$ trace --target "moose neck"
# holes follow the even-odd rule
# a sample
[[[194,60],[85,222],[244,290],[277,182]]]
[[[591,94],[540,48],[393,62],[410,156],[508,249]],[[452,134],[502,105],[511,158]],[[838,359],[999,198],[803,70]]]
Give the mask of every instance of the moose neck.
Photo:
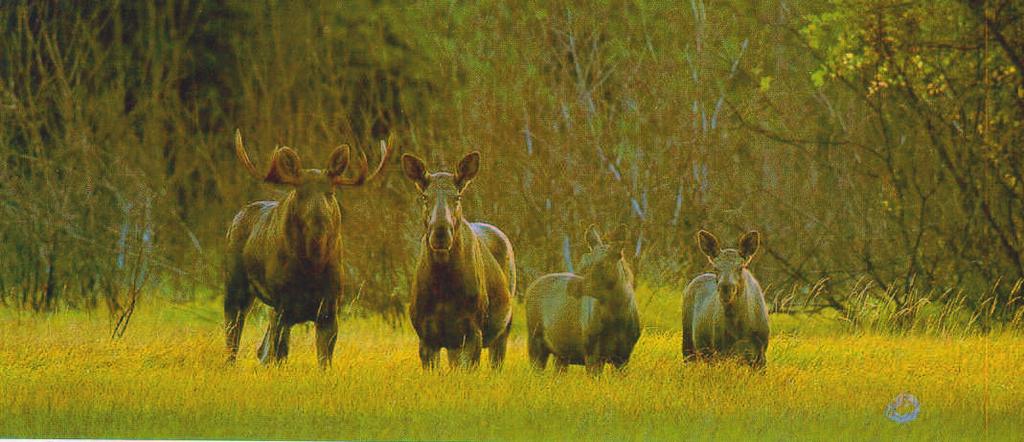
[[[335,201],[329,201],[325,196],[323,200],[312,201],[313,196],[306,198],[300,197],[296,191],[292,191],[284,199],[279,210],[279,222],[284,234],[280,236],[283,241],[280,250],[287,250],[302,261],[311,272],[320,273],[333,262],[337,261],[337,254],[340,248],[338,243],[340,238],[340,210]]]

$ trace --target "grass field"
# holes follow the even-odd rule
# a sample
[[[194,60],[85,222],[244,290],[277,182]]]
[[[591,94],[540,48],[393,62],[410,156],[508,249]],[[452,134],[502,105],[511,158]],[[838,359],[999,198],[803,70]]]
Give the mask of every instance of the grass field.
[[[267,319],[256,311],[243,336],[244,358],[235,366],[225,366],[217,305],[181,306],[152,301],[141,308],[122,340],[109,339],[110,324],[104,314],[65,312],[43,317],[0,309],[0,437],[351,439],[693,439],[943,440],[958,439],[1020,440],[1024,434],[1024,338],[1008,334],[962,337],[894,336],[848,333],[819,321],[773,316],[774,335],[769,348],[767,372],[758,374],[731,364],[681,364],[674,300],[643,304],[648,325],[627,371],[591,379],[578,367],[565,374],[535,373],[528,367],[522,329],[515,330],[505,370],[497,374],[486,367],[474,372],[422,372],[418,365],[415,336],[407,325],[396,331],[374,319],[349,320],[342,324],[333,367],[325,373],[316,368],[311,327],[299,326],[293,332],[292,356],[283,367],[259,367],[253,355]],[[904,425],[884,417],[885,405],[903,391],[916,395],[922,405],[918,419]]]

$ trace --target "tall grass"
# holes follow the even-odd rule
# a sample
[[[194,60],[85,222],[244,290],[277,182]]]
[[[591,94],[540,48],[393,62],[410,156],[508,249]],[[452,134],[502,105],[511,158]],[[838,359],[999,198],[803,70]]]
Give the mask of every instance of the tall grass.
[[[918,287],[903,288],[894,286],[879,288],[868,278],[861,278],[855,282],[848,292],[835,294],[825,279],[810,287],[793,287],[783,291],[769,287],[767,294],[772,312],[786,314],[820,314],[841,321],[849,331],[895,334],[921,334],[943,336],[960,336],[997,331],[1024,331],[1022,320],[1024,314],[1020,297],[1022,281],[1018,281],[1008,292],[1016,295],[1006,300],[1001,296],[998,282],[982,294],[970,293],[963,289],[925,289]]]
[[[108,324],[102,315],[68,312],[39,317],[8,309],[0,310],[0,389],[0,435],[18,437],[341,439],[503,439],[546,440],[582,439],[647,440],[653,439],[888,440],[966,439],[1013,440],[1019,436],[1024,388],[1018,369],[1024,364],[1021,337],[998,333],[969,337],[893,336],[868,332],[854,336],[844,333],[798,331],[780,324],[768,349],[768,369],[760,374],[735,364],[682,364],[678,328],[646,328],[627,370],[593,379],[577,366],[565,374],[533,373],[528,364],[523,330],[515,329],[503,372],[421,371],[416,353],[416,338],[408,326],[396,331],[376,320],[342,321],[334,366],[325,373],[316,368],[312,328],[296,327],[290,359],[281,367],[258,367],[253,354],[268,320],[256,314],[242,340],[243,356],[236,367],[223,365],[225,355],[216,306],[173,307],[147,299],[131,332],[114,342],[105,334]],[[901,391],[916,395],[922,411],[914,422],[898,425],[885,417],[883,410]]]

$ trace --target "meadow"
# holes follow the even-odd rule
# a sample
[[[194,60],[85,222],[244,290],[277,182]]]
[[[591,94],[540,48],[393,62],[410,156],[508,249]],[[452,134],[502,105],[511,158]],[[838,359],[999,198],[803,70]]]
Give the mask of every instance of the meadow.
[[[1019,0],[763,0],[470,2],[171,0],[92,2],[2,0],[0,15],[0,437],[343,439],[513,439],[1024,440],[1024,52],[1024,3]],[[523,307],[518,305],[504,371],[421,371],[414,332],[406,318],[395,327],[379,319],[408,305],[424,228],[422,196],[402,172],[401,155],[414,153],[431,170],[451,170],[472,151],[480,152],[480,172],[465,194],[465,216],[500,227],[514,245],[520,294],[540,274],[577,268],[588,224],[628,226],[628,259],[642,285],[638,293],[643,332],[628,370],[591,378],[579,366],[563,374],[533,372],[527,362]],[[278,146],[294,147],[304,168],[323,168],[342,142],[378,161],[377,140],[396,138],[379,179],[337,192],[344,291],[359,293],[345,307],[332,368],[317,369],[311,324],[294,327],[291,358],[282,366],[262,367],[254,355],[269,318],[263,306],[250,315],[236,365],[226,365],[221,302],[230,257],[225,234],[237,211],[250,201],[285,198],[297,181],[254,177],[231,148],[239,131],[255,164],[266,171]],[[765,288],[773,329],[764,373],[728,364],[682,364],[678,285],[709,266],[694,240],[699,229],[711,230],[731,248],[742,233],[757,229],[764,241],[752,268]],[[913,422],[895,423],[883,411],[902,392],[918,397],[921,412]]]
[[[234,367],[225,364],[219,306],[214,303],[173,304],[155,297],[145,298],[124,337],[110,339],[111,322],[99,312],[65,311],[42,316],[11,310],[0,310],[0,437],[347,439],[524,439],[528,440],[601,439],[694,439],[941,440],[960,439],[1019,440],[1024,419],[1024,339],[1011,333],[934,336],[851,331],[840,323],[822,316],[773,315],[773,339],[769,345],[767,370],[761,374],[731,363],[683,365],[679,354],[678,300],[644,289],[639,293],[645,329],[628,369],[592,378],[577,366],[562,374],[533,372],[527,363],[521,307],[517,313],[506,366],[499,374],[484,366],[475,371],[421,371],[417,357],[415,334],[404,320],[397,330],[374,318],[349,318],[342,322],[333,366],[325,372],[316,367],[312,326],[295,327],[291,357],[283,366],[262,367],[255,361],[255,349],[266,325],[266,308],[256,308],[243,335],[241,359]],[[902,391],[916,395],[921,405],[917,419],[900,425],[884,416],[885,406]]]

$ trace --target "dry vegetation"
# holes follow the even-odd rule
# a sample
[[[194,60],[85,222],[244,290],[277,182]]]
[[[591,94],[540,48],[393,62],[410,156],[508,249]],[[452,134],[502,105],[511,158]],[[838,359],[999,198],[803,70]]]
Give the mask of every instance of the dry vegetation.
[[[793,295],[789,308],[848,311],[848,295],[870,280],[869,297],[900,309],[912,307],[913,298],[955,299],[998,324],[1019,317],[1024,241],[1024,152],[1021,6],[1011,1],[684,2],[677,4],[618,1],[583,7],[567,2],[542,2],[515,9],[499,1],[457,6],[431,2],[407,7],[388,3],[209,2],[128,2],[64,7],[58,2],[13,1],[0,5],[0,48],[6,61],[0,67],[0,235],[6,264],[0,272],[0,302],[36,310],[106,304],[115,315],[123,313],[140,287],[159,287],[168,298],[187,302],[199,293],[220,294],[224,232],[234,212],[247,200],[277,195],[248,181],[231,154],[231,135],[238,126],[260,160],[277,144],[291,145],[312,162],[343,141],[368,146],[391,131],[399,135],[399,151],[423,154],[431,167],[448,166],[473,148],[483,152],[483,170],[466,202],[470,217],[490,221],[509,233],[518,251],[523,286],[541,273],[566,268],[566,256],[578,256],[583,225],[628,223],[633,229],[639,279],[669,286],[704,266],[692,244],[692,233],[701,226],[736,232],[756,228],[765,234],[765,253],[758,265],[762,279]],[[385,311],[406,298],[419,213],[394,159],[385,178],[366,191],[340,194],[344,214],[348,279],[367,311]]]

